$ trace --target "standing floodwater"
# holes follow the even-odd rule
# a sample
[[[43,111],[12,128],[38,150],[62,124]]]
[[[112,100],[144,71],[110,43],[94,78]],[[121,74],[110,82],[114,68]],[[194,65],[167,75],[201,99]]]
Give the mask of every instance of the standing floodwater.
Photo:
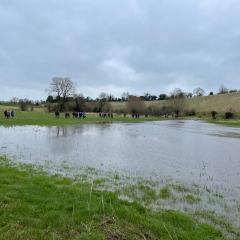
[[[88,168],[94,170],[89,177],[90,181],[99,177],[106,178],[113,173],[114,178],[110,177],[110,183],[106,182],[105,187],[118,191],[123,199],[129,198],[140,199],[144,204],[144,188],[148,192],[149,185],[155,191],[159,192],[159,187],[171,188],[173,195],[165,200],[155,199],[153,208],[167,208],[200,213],[207,212],[216,213],[232,222],[235,227],[240,228],[240,156],[240,128],[233,128],[210,124],[199,121],[164,121],[160,122],[150,122],[134,124],[109,124],[83,125],[63,127],[40,127],[34,126],[0,127],[0,155],[5,154],[16,162],[29,163],[43,167],[51,172],[55,172],[70,176],[88,176]],[[118,175],[123,176],[118,179]],[[142,185],[141,181],[145,181]]]
[[[155,175],[161,175],[168,176],[174,179],[178,179],[196,182],[206,182],[210,184],[222,185],[236,188],[240,188],[240,129],[220,126],[206,123],[199,121],[164,121],[160,122],[151,122],[135,124],[115,124],[93,125],[85,125],[62,127],[38,127],[34,126],[14,127],[0,127],[0,150],[1,154],[6,154],[16,160],[22,162],[39,164],[43,164],[47,161],[59,166],[64,162],[76,168],[87,166],[103,170],[114,170],[125,171],[146,176]]]

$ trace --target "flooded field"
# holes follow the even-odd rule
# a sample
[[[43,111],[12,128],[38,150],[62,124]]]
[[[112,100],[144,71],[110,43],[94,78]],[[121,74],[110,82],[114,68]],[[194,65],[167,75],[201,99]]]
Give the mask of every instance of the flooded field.
[[[0,127],[0,151],[1,155],[5,154],[16,162],[31,163],[42,166],[47,170],[73,176],[89,176],[98,187],[108,188],[119,192],[120,197],[124,199],[137,199],[154,208],[166,207],[197,212],[201,215],[203,210],[216,213],[229,219],[236,227],[240,226],[240,141],[240,129],[215,125],[199,121],[164,121],[160,122],[151,122],[135,124],[120,124],[86,125],[62,127],[39,127],[33,126],[11,127]],[[158,191],[158,197],[153,193]]]

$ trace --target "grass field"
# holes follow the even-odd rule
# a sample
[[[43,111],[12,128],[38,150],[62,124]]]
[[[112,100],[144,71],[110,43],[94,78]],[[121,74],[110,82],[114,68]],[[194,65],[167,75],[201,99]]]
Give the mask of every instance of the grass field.
[[[129,123],[133,123],[147,121],[156,121],[162,119],[158,117],[152,117],[144,118],[146,117],[141,117],[138,119],[133,119],[130,115],[125,118],[121,115],[115,115],[114,118],[102,118],[97,115],[99,114],[87,114],[87,117],[84,119],[74,119],[71,117],[67,119],[65,119],[64,114],[61,114],[60,118],[56,118],[53,113],[48,113],[40,109],[36,111],[28,112],[16,111],[16,116],[15,118],[5,119],[3,113],[2,113],[0,117],[0,125],[8,126],[19,125],[31,125],[48,126],[71,125],[76,124],[105,123],[122,122]]]
[[[65,119],[63,113],[59,119],[55,117],[53,113],[49,113],[45,112],[43,108],[38,108],[33,111],[24,111],[26,112],[19,111],[16,107],[16,118],[5,119],[2,112],[0,116],[0,125],[5,126],[16,126],[27,125],[50,126],[59,126],[79,124],[94,124],[115,123],[119,122],[124,123],[134,123],[148,121],[155,121],[166,120],[165,118],[149,116],[148,118],[143,117],[143,116],[138,119],[133,118],[129,115],[125,118],[121,115],[115,115],[113,119],[109,118],[104,119],[99,117],[97,114],[87,114],[87,118],[83,119],[74,119],[70,117],[69,119]],[[240,120],[236,119],[232,120],[224,120],[223,117],[220,117],[216,120],[212,120],[210,117],[198,115],[200,116],[194,117],[194,119],[198,119],[206,121],[212,123],[230,126],[235,127],[240,127]],[[185,119],[192,119],[190,116]],[[171,118],[167,119],[171,121]]]
[[[185,240],[221,240],[226,239],[219,230],[207,224],[197,222],[192,217],[177,211],[163,210],[155,212],[146,208],[135,202],[130,203],[119,199],[115,193],[111,192],[96,190],[88,182],[73,180],[59,176],[50,176],[37,170],[33,170],[30,166],[13,166],[4,158],[0,158],[0,239],[22,240],[35,239],[110,239],[128,239],[132,240],[136,239]]]
[[[162,118],[156,117],[152,117],[146,118],[142,117],[139,119],[132,119],[129,115],[127,118],[123,118],[123,116],[117,115],[112,119],[103,119],[99,117],[95,114],[88,114],[88,116],[85,120],[79,119],[64,119],[63,113],[60,119],[56,119],[53,113],[47,113],[43,107],[34,107],[34,111],[30,112],[20,112],[18,106],[14,105],[9,106],[5,105],[0,105],[0,125],[10,126],[13,125],[40,125],[42,126],[46,125],[50,126],[57,125],[66,125],[88,123],[101,123],[124,122],[137,122],[159,120]],[[196,97],[187,100],[185,108],[189,110],[193,109],[197,112],[197,116],[201,119],[209,122],[214,123],[237,127],[240,127],[240,120],[239,116],[240,110],[240,93],[230,93],[228,94],[216,95],[212,96]],[[15,119],[4,119],[3,114],[4,109],[13,109],[16,111],[17,115]],[[150,106],[151,105],[161,107],[169,105],[169,101],[154,101],[150,102],[145,102],[146,106]],[[114,110],[121,110],[126,108],[126,102],[112,102],[111,105]],[[237,117],[237,119],[231,120],[224,120],[223,115],[227,111],[233,111]],[[217,121],[213,121],[209,118],[209,114],[213,109],[219,113]]]

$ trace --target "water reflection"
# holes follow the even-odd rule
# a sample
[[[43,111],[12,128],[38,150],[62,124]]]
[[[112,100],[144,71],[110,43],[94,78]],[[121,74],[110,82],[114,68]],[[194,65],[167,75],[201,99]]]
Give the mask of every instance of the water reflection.
[[[209,124],[199,121],[167,121],[163,122],[153,122],[134,124],[115,124],[93,125],[84,125],[65,127],[35,127],[31,126],[7,128],[5,127],[0,127],[0,151],[22,162],[32,162],[38,164],[43,164],[47,161],[59,165],[66,161],[77,169],[83,166],[88,166],[106,170],[130,171],[134,174],[145,175],[143,176],[160,175],[169,176],[175,179],[187,180],[207,184],[217,184],[231,186],[238,188],[240,181],[240,163],[239,159],[240,135],[240,129]]]

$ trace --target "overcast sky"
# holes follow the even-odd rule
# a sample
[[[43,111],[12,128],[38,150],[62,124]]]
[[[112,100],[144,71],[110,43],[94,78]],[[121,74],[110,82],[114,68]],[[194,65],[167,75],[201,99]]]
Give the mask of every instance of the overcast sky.
[[[128,91],[135,94],[142,94],[146,92],[157,94],[164,92],[169,92],[174,88],[178,87],[188,91],[200,86],[208,90],[216,91],[222,83],[227,87],[240,89],[240,0],[234,0],[93,0],[0,0],[0,79],[1,89],[0,100],[7,100],[13,97],[36,99],[45,99],[47,95],[46,89],[52,77],[57,76],[67,76],[77,83],[78,91],[87,96],[96,97],[102,91],[120,96],[123,91]]]

